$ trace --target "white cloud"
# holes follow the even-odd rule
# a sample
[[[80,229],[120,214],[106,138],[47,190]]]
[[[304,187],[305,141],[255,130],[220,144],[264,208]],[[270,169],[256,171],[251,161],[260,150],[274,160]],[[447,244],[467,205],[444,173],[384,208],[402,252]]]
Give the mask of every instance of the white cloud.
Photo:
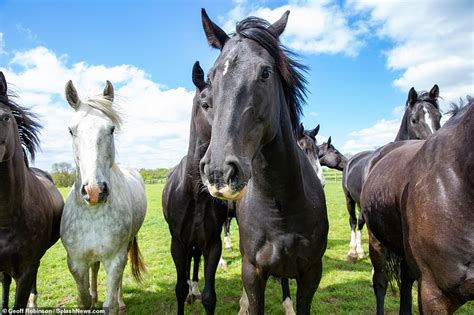
[[[412,85],[417,89],[430,89],[436,82],[440,87],[440,93],[447,101],[455,101],[459,98],[473,92],[474,78],[474,51],[471,46],[474,41],[474,31],[472,19],[472,13],[474,9],[474,2],[470,1],[400,1],[354,0],[347,5],[359,12],[365,12],[369,14],[369,22],[380,37],[390,39],[394,44],[393,48],[386,52],[388,69],[404,71],[401,77],[394,81],[394,85],[403,91],[408,91]]]
[[[345,153],[349,153],[353,154],[362,151],[367,150],[371,150],[380,146],[388,143],[394,140],[400,126],[400,119],[394,119],[388,120],[382,119],[373,126],[369,128],[365,128],[358,131],[353,131],[348,135],[349,139],[341,148],[341,151]]]
[[[248,16],[257,16],[265,19],[272,23],[278,20],[287,9],[291,11],[287,26],[282,36],[282,40],[285,45],[300,52],[311,54],[336,54],[340,53],[350,56],[356,56],[363,45],[363,42],[359,36],[368,30],[362,22],[350,24],[347,15],[340,6],[329,1],[290,1],[289,4],[274,8],[270,8],[247,3],[246,1],[241,0],[234,1],[236,5],[225,17],[221,17],[220,21],[225,23],[222,27],[228,32],[234,32],[236,22]]]
[[[64,97],[64,86],[68,79],[73,80],[81,98],[102,91],[107,79],[111,80],[116,90],[116,103],[123,115],[124,122],[123,129],[117,134],[117,161],[138,168],[170,167],[178,163],[181,157],[186,153],[189,134],[189,122],[194,92],[183,88],[165,89],[150,79],[146,72],[132,65],[121,65],[110,67],[99,65],[92,65],[82,62],[70,65],[66,55],[59,56],[45,47],[39,47],[26,51],[18,52],[13,55],[7,68],[0,68],[4,73],[11,87],[15,89],[20,98],[19,103],[33,108],[33,111],[39,115],[44,128],[41,134],[41,151],[37,156],[36,165],[49,171],[52,163],[66,161],[73,163],[70,136],[67,130],[68,124],[73,114]]]

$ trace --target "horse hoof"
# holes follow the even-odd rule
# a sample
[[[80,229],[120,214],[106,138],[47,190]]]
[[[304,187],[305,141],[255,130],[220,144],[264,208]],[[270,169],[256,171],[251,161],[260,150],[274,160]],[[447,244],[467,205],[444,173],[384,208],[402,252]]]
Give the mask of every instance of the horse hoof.
[[[119,314],[125,314],[126,312],[126,305],[121,305],[123,306],[119,306]]]
[[[364,258],[364,251],[359,252],[357,254],[357,258],[360,259]]]
[[[218,264],[218,266],[226,272],[228,271],[228,266],[226,261],[222,258],[221,258]]]
[[[194,301],[194,296],[192,294],[188,294],[188,296],[186,298],[185,303],[189,305],[191,305]]]
[[[28,304],[27,307],[30,308],[37,308],[37,296],[38,295],[31,293],[28,300]]]
[[[197,294],[199,295],[194,295],[194,302],[199,303],[202,301],[201,294]]]
[[[355,263],[357,261],[358,257],[358,255],[356,254],[351,254],[351,253],[347,255],[347,261],[353,263]]]

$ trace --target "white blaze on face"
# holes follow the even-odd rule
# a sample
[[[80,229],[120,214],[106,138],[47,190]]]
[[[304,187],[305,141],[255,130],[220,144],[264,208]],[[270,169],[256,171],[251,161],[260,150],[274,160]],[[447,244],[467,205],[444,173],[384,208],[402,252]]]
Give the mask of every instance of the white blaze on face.
[[[432,120],[428,110],[426,107],[423,107],[424,112],[425,112],[424,116],[425,122],[428,126],[430,129],[431,133],[435,133],[434,132],[432,125]]]
[[[224,75],[228,72],[229,64],[229,60],[226,60],[225,65],[224,63],[224,68],[223,75],[226,76]]]

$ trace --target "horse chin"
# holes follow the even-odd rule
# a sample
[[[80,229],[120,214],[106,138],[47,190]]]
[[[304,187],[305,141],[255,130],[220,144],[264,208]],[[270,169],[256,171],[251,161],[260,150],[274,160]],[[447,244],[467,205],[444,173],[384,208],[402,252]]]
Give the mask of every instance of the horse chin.
[[[221,187],[218,188],[217,186],[212,184],[208,184],[207,187],[209,192],[213,197],[224,200],[233,201],[240,200],[245,194],[247,190],[247,186],[244,186],[241,190],[237,191],[233,190],[230,185],[225,185]]]

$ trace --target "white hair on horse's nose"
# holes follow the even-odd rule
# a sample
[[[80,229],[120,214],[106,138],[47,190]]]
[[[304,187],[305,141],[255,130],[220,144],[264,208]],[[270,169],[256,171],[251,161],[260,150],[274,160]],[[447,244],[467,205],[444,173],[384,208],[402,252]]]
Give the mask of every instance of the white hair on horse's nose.
[[[431,133],[435,133],[434,132],[432,125],[432,120],[428,110],[426,107],[423,107],[424,112],[425,112],[424,116],[425,122],[429,127],[431,131]]]
[[[229,60],[226,60],[225,65],[224,63],[224,68],[223,75],[225,75],[228,71],[229,64]]]

